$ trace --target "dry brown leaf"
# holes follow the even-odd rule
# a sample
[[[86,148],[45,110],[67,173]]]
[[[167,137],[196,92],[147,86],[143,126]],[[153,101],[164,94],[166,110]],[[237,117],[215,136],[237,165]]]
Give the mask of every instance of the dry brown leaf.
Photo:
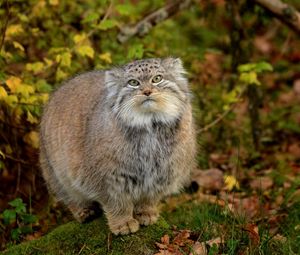
[[[170,239],[169,235],[165,234],[162,238],[161,236],[161,243],[164,244],[168,245],[170,240]]]
[[[251,188],[253,189],[260,190],[264,191],[272,187],[273,185],[273,181],[270,177],[266,176],[262,176],[264,177],[257,177],[257,179],[252,180],[250,183]]]
[[[218,246],[223,243],[221,237],[216,237],[218,238],[215,238],[205,242],[207,244],[212,247],[215,243],[217,246]]]
[[[154,254],[155,255],[174,255],[174,253],[167,250],[160,250],[159,252]]]
[[[274,240],[279,241],[283,243],[285,243],[287,240],[287,238],[279,234],[276,234],[273,238]]]
[[[228,204],[228,209],[234,214],[247,217],[249,219],[253,218],[255,216],[260,213],[261,206],[259,202],[259,198],[257,196],[245,197],[247,198],[232,197],[228,196],[225,200]]]
[[[168,247],[168,245],[157,242],[155,242],[155,245],[160,249],[167,249]]]
[[[191,231],[189,230],[183,230],[179,232],[175,237],[173,241],[174,244],[180,246],[184,246],[185,244],[193,242],[193,241],[188,239],[190,236]]]
[[[293,86],[293,90],[296,95],[297,98],[300,99],[300,79],[298,79],[294,81]]]
[[[268,37],[266,36],[257,36],[254,40],[254,44],[256,49],[258,49],[261,53],[266,54],[270,54],[272,50],[272,48],[273,48],[271,43],[270,42]]]
[[[221,170],[217,169],[210,169],[206,170],[197,170],[193,173],[192,178],[192,182],[198,183],[197,184],[198,186],[207,190],[219,190],[223,187],[224,183],[224,180],[223,173]]]
[[[191,255],[206,255],[208,254],[205,243],[203,242],[199,243],[201,242],[195,242],[192,246],[192,251],[188,254]]]
[[[293,143],[289,145],[288,148],[288,152],[292,155],[297,158],[300,158],[300,144],[298,143]]]
[[[258,246],[260,242],[260,238],[258,230],[258,226],[254,224],[248,223],[250,224],[247,224],[244,228],[243,226],[243,230],[247,232],[248,235],[252,246],[256,247]]]

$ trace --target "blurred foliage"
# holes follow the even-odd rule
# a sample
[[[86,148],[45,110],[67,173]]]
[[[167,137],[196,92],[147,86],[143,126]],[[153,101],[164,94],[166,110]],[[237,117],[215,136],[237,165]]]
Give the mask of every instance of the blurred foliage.
[[[258,171],[272,165],[273,158],[264,162],[257,162],[261,157],[260,152],[255,150],[251,139],[250,120],[247,113],[247,97],[241,94],[248,85],[255,85],[262,99],[260,107],[261,123],[263,130],[260,138],[265,149],[272,153],[277,149],[282,141],[289,142],[300,134],[298,119],[299,107],[287,96],[283,99],[281,94],[288,94],[300,72],[300,66],[292,63],[299,63],[300,54],[297,50],[297,38],[289,29],[279,24],[264,9],[252,5],[242,14],[243,29],[247,35],[240,43],[241,55],[234,55],[237,46],[232,43],[232,39],[237,33],[227,2],[222,0],[193,1],[190,7],[154,27],[143,37],[133,37],[122,45],[117,39],[118,33],[127,26],[135,24],[149,14],[171,1],[158,0],[150,1],[122,0],[82,0],[78,1],[58,0],[2,0],[0,8],[0,179],[0,208],[6,208],[9,201],[18,196],[28,200],[32,198],[37,208],[43,207],[46,200],[45,190],[38,172],[38,126],[43,106],[49,98],[49,93],[59,86],[64,80],[78,73],[94,69],[104,69],[136,59],[151,57],[163,57],[171,55],[181,57],[188,71],[194,97],[193,101],[196,125],[201,129],[213,121],[224,112],[229,111],[214,128],[203,134],[198,141],[201,152],[198,157],[199,166],[203,168],[221,166],[224,171],[235,169],[237,165],[226,167],[211,161],[211,152],[229,153],[232,162],[237,162],[236,158],[243,157],[242,167],[249,167]],[[286,1],[300,8],[298,0]],[[232,70],[232,62],[239,63],[238,70]],[[12,213],[3,213],[5,218],[13,217]],[[247,52],[252,52],[246,59],[242,59]],[[234,104],[239,104],[235,109],[231,108]],[[272,149],[268,146],[276,144]],[[233,80],[234,86],[230,89]]]
[[[4,210],[2,214],[0,215],[2,219],[4,226],[8,229],[10,229],[10,233],[12,240],[19,240],[20,236],[23,235],[29,234],[33,232],[32,224],[37,222],[37,217],[31,213],[27,213],[27,210],[25,202],[24,204],[21,198],[17,198],[10,202],[9,201],[9,205],[13,208]]]

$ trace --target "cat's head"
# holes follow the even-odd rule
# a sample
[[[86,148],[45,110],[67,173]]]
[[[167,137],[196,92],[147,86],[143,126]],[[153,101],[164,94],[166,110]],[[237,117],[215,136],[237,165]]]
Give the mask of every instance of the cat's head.
[[[164,59],[147,59],[135,61],[123,66],[106,71],[105,76],[105,84],[107,91],[107,99],[115,116],[125,124],[129,126],[142,127],[153,124],[153,121],[168,124],[176,122],[181,116],[185,108],[189,102],[189,92],[187,80],[184,75],[186,73],[179,58],[166,58]]]

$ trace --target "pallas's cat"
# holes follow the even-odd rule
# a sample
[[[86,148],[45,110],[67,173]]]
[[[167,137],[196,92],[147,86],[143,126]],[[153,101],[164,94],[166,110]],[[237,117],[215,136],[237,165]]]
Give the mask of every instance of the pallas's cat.
[[[181,59],[175,58],[162,58],[138,60],[122,66],[103,71],[93,71],[81,74],[67,81],[52,95],[48,104],[45,108],[41,123],[40,136],[41,147],[40,154],[40,161],[44,178],[51,192],[68,207],[78,221],[83,222],[94,213],[92,205],[96,202],[100,204],[107,218],[110,230],[115,234],[125,234],[136,232],[140,225],[148,225],[156,222],[159,216],[157,205],[160,200],[167,195],[178,192],[189,180],[190,172],[194,166],[195,140],[190,101],[190,92]]]

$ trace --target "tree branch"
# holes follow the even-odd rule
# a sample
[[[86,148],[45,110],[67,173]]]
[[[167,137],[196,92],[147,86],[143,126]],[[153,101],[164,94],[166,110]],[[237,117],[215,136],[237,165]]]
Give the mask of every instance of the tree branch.
[[[126,26],[123,28],[121,28],[119,33],[117,37],[118,41],[122,43],[126,42],[127,40],[136,35],[143,36],[149,32],[152,27],[153,27],[164,20],[175,14],[179,11],[189,6],[191,2],[191,0],[176,0],[178,1],[173,1],[161,8],[150,14],[133,26]]]
[[[300,34],[300,13],[293,7],[287,4],[282,2],[279,0],[255,0],[258,5],[269,11],[284,23],[287,25],[292,29],[299,34]]]

